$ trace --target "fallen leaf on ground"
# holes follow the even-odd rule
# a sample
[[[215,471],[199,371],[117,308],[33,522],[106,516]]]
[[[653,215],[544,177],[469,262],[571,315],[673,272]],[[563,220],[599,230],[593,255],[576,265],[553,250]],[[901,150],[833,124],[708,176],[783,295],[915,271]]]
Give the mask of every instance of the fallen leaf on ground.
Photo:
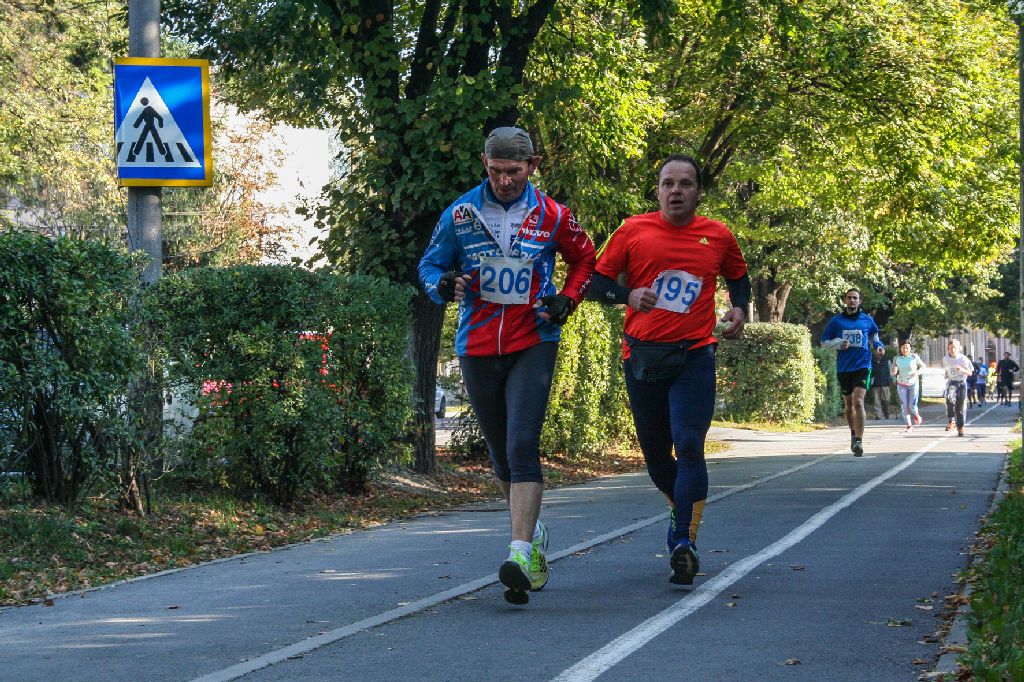
[[[805,566],[796,564],[790,564],[789,566],[792,570],[797,571],[801,571],[805,570]]]
[[[800,659],[791,658],[790,659],[786,659],[785,664],[786,665],[800,665],[801,663]]]
[[[923,605],[919,604],[914,606],[914,608],[925,611],[929,611],[933,610],[933,606],[929,605]]]

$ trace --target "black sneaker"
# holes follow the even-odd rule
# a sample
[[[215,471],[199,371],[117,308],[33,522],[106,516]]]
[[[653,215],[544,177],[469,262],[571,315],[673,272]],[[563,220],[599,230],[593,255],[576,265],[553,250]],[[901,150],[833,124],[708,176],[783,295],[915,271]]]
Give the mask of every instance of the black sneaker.
[[[859,457],[863,455],[862,439],[858,438],[854,438],[851,442],[851,450],[855,457]]]
[[[669,579],[671,583],[681,585],[692,585],[694,578],[699,571],[700,564],[696,548],[689,540],[682,540],[673,551],[670,558],[671,573]]]

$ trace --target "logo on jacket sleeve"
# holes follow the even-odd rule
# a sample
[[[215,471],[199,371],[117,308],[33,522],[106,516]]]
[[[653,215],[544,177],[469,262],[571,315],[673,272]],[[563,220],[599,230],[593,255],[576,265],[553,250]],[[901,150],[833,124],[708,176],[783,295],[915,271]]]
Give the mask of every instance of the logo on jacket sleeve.
[[[709,244],[709,239],[708,241],[707,237],[702,237],[699,241],[700,244],[704,244],[705,245]]]
[[[473,218],[472,210],[466,205],[459,205],[453,211],[453,219],[455,225],[460,225],[472,222]]]

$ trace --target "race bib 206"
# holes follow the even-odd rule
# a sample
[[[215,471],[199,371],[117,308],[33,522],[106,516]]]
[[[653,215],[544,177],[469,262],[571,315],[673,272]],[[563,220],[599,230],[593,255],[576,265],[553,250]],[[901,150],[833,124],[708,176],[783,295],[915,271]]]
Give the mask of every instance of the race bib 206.
[[[532,280],[533,265],[532,261],[525,261],[516,258],[500,257],[485,257],[480,259],[480,297],[489,302],[500,304],[528,304]]]

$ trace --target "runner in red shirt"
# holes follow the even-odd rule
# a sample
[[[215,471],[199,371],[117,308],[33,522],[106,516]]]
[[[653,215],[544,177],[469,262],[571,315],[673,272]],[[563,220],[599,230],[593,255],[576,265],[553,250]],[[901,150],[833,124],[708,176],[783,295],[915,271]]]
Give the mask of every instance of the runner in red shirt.
[[[732,308],[721,320],[728,323],[721,336],[734,339],[742,334],[751,289],[746,266],[734,236],[724,224],[695,214],[702,192],[701,170],[694,158],[675,154],[664,161],[659,172],[658,197],[661,211],[631,217],[609,238],[600,253],[590,298],[598,301],[627,304],[623,356],[626,385],[638,439],[652,480],[672,505],[667,541],[671,565],[670,582],[689,585],[700,568],[695,541],[708,491],[708,477],[703,448],[715,406],[715,324],[714,295],[719,274],[726,279]],[[625,288],[615,281],[625,274]]]

